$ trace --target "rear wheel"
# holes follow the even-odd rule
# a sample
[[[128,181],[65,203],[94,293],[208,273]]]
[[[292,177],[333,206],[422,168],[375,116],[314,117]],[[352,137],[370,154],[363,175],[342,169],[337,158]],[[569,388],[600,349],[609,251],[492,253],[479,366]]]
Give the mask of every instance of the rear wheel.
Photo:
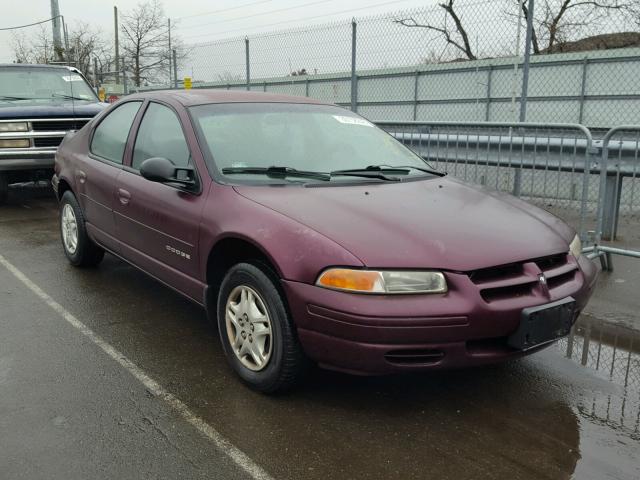
[[[275,275],[267,268],[257,264],[239,263],[228,271],[221,285],[218,300],[218,324],[222,345],[229,363],[242,380],[252,388],[265,393],[273,393],[286,390],[294,385],[302,375],[306,364],[306,360],[297,339],[283,296],[277,288]]]
[[[63,195],[60,204],[60,226],[61,236],[64,252],[71,264],[84,267],[95,266],[101,262],[104,256],[104,250],[95,244],[89,237],[86,230],[84,217],[76,198],[71,191],[66,191]]]

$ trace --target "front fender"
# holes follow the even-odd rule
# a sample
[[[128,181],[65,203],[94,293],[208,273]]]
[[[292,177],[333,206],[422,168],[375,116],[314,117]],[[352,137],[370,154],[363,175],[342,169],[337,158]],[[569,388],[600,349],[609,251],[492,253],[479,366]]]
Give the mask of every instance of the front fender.
[[[200,258],[206,259],[215,244],[226,238],[235,237],[251,243],[268,257],[282,279],[307,283],[314,283],[319,273],[328,266],[335,265],[360,267],[364,266],[362,261],[337,243],[314,230],[282,214],[238,194],[231,186],[212,184],[204,211],[201,227]],[[206,262],[203,262],[202,278],[206,278]]]

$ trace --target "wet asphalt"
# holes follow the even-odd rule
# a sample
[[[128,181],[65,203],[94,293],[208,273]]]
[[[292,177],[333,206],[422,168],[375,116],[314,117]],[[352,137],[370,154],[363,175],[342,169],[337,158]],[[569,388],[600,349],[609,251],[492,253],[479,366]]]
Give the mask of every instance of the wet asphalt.
[[[58,303],[123,354],[275,478],[282,479],[635,479],[640,478],[640,303],[635,285],[640,278],[640,261],[617,259],[615,272],[601,276],[599,291],[572,336],[537,354],[511,363],[486,368],[421,375],[363,378],[315,369],[298,389],[284,396],[269,397],[254,393],[238,382],[225,362],[216,333],[207,322],[202,309],[119,260],[108,255],[98,269],[80,270],[69,266],[63,254],[57,226],[57,204],[44,188],[13,190],[9,205],[0,206],[0,254]],[[203,478],[252,478],[167,404],[70,325],[6,269],[0,265],[0,479]]]

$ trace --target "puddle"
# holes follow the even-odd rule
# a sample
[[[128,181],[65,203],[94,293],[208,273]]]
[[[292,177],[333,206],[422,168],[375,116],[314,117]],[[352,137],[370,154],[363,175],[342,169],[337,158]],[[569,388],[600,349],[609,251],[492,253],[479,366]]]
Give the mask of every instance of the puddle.
[[[640,375],[640,331],[586,317],[578,322],[569,337],[560,341],[556,346],[563,355],[614,385],[612,391],[585,391],[573,409],[579,420],[581,458],[577,463],[572,479],[606,478],[625,479],[640,478]]]

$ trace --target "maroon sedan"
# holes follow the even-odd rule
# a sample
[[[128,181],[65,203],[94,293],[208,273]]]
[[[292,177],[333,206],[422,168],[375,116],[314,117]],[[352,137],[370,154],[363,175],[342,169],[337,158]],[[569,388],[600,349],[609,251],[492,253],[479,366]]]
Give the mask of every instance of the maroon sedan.
[[[479,365],[515,357],[541,349],[567,333],[590,296],[596,276],[595,266],[584,256],[576,233],[558,218],[513,197],[463,183],[436,170],[389,135],[350,111],[304,98],[240,92],[196,90],[133,95],[107,109],[76,134],[66,138],[57,154],[53,181],[60,203],[60,225],[64,252],[74,266],[98,265],[107,250],[206,308],[209,317],[217,323],[224,350],[232,368],[250,387],[267,392],[282,390],[298,380],[309,360],[328,368],[366,375]]]

